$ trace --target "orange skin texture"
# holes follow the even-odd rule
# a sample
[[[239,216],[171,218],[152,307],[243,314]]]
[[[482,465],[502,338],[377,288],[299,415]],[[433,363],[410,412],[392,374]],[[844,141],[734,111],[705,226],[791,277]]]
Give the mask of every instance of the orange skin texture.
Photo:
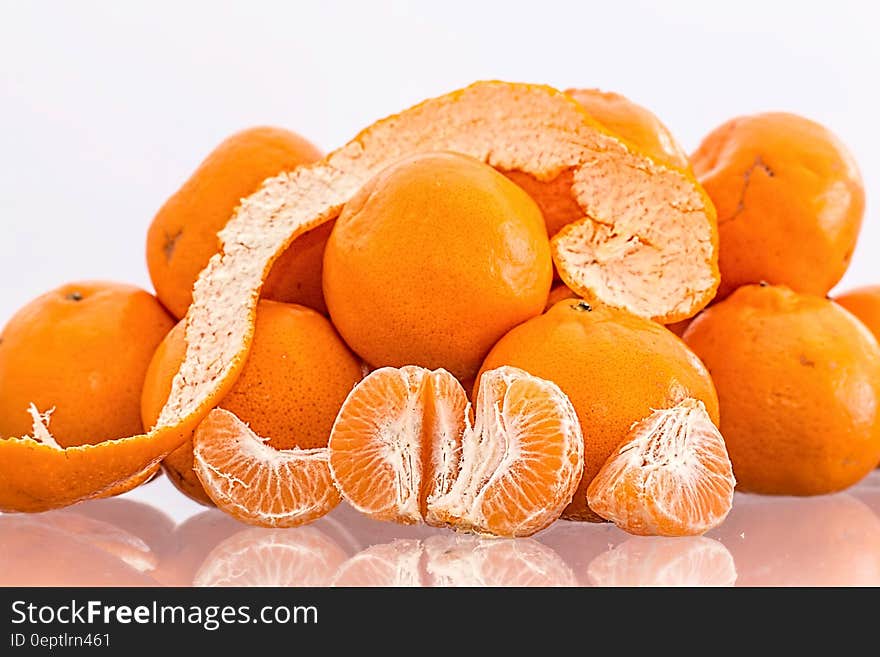
[[[33,402],[41,413],[55,407],[48,428],[61,447],[98,443],[143,433],[140,411],[141,386],[153,353],[175,322],[154,296],[137,287],[115,283],[93,281],[68,284],[38,297],[16,313],[0,335],[0,433],[4,438],[31,435],[33,422],[26,409]]]
[[[324,264],[324,293],[332,320],[347,343],[373,367],[416,364],[428,368],[445,368],[461,379],[474,375],[487,351],[508,329],[542,312],[552,282],[552,267],[549,245],[541,212],[528,195],[492,168],[468,157],[449,153],[429,153],[406,158],[369,181],[345,207],[327,243]]]
[[[719,393],[722,420],[720,428],[726,442],[740,490],[783,495],[817,495],[845,489],[860,480],[880,462],[880,345],[858,320],[829,299],[797,293],[780,286],[746,286],[699,315],[685,332],[684,341],[701,357],[711,373]]]
[[[177,192],[166,201],[153,220],[147,234],[146,253],[149,272],[158,297],[177,319],[182,318],[192,301],[192,288],[199,274],[219,248],[218,233],[232,216],[241,199],[256,191],[265,179],[319,159],[323,155],[316,147],[295,133],[280,128],[256,127],[233,134],[213,150]],[[320,260],[329,230],[320,227],[300,237],[277,262],[266,283],[265,297],[290,303],[302,303],[325,313],[321,289]]]
[[[565,92],[583,107],[600,128],[615,135],[638,151],[660,163],[690,172],[690,164],[686,155],[668,129],[652,112],[619,94],[592,89],[570,89]],[[546,222],[548,233],[551,237],[566,225],[583,217],[583,211],[567,192],[572,182],[570,172],[564,173],[549,181],[540,181],[523,172],[511,171],[504,173],[531,196],[540,207]]]
[[[610,307],[596,305],[591,307],[581,300],[566,300],[558,303],[546,313],[514,328],[496,344],[484,361],[481,372],[504,365],[519,367],[533,375],[553,381],[566,393],[574,405],[584,433],[584,472],[579,488],[562,517],[580,520],[603,521],[587,507],[586,492],[588,486],[612,452],[626,436],[632,425],[650,415],[653,410],[669,408],[690,396],[703,401],[713,422],[718,423],[718,401],[712,381],[699,359],[675,336],[659,324]]]
[[[690,319],[683,320],[669,324],[665,325],[667,329],[679,337],[682,337],[685,332],[690,324],[692,320]]]
[[[545,307],[545,311],[550,309],[558,302],[568,299],[577,299],[578,297],[573,291],[564,284],[560,283],[552,288]],[[665,325],[665,327],[679,337],[681,337],[692,319],[683,320]]]
[[[577,295],[569,288],[564,284],[561,283],[556,285],[552,288],[547,300],[545,307],[545,312],[561,301],[569,299],[578,299]]]
[[[861,287],[837,296],[834,300],[853,314],[873,333],[880,342],[880,285],[873,285]]]
[[[595,89],[569,89],[564,92],[574,99],[598,122],[610,132],[633,146],[639,151],[659,163],[683,170],[690,170],[690,165],[687,155],[666,126],[651,111],[619,94]]]
[[[334,224],[331,220],[305,233],[294,241],[293,245],[274,263],[264,284],[261,294],[263,298],[293,304],[302,305],[315,310],[326,316],[328,312],[323,294],[322,281],[324,250]]]
[[[800,116],[784,113],[766,113],[733,119],[710,133],[692,156],[693,170],[715,205],[718,216],[720,243],[719,260],[721,279],[717,300],[722,300],[741,285],[764,282],[789,286],[795,291],[823,296],[840,280],[849,265],[861,226],[865,201],[863,182],[856,164],[844,145],[824,127]]]
[[[313,310],[302,306],[262,300],[259,304],[253,345],[241,376],[218,405],[235,414],[276,449],[326,447],[336,414],[350,391],[363,375],[361,363],[342,341],[328,320]],[[185,352],[184,322],[180,322],[169,334],[156,351],[145,379],[141,403],[144,424],[150,428],[155,423],[171,389],[171,383]],[[188,441],[164,460],[163,464],[169,477],[184,493],[203,503],[211,504],[193,470],[192,442]]]

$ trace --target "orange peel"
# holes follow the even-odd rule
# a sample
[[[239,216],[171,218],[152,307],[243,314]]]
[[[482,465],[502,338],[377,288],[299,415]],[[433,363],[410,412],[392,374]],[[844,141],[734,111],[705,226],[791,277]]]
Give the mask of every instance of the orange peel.
[[[193,289],[193,303],[187,314],[187,351],[157,425],[149,433],[60,451],[29,437],[0,440],[0,509],[7,511],[39,511],[95,497],[152,466],[182,444],[199,423],[229,391],[244,367],[253,335],[257,299],[273,263],[299,235],[337,217],[344,205],[372,176],[402,156],[418,152],[448,150],[472,156],[502,171],[519,171],[542,183],[570,174],[572,185],[558,187],[576,200],[585,217],[566,226],[552,240],[553,257],[563,280],[575,293],[667,322],[690,317],[711,300],[718,285],[717,232],[714,210],[704,191],[690,175],[658,164],[631,149],[597,125],[577,103],[561,92],[546,86],[485,81],[420,104],[397,115],[379,121],[322,160],[267,179],[259,190],[244,200],[219,235],[222,247],[202,272]]]

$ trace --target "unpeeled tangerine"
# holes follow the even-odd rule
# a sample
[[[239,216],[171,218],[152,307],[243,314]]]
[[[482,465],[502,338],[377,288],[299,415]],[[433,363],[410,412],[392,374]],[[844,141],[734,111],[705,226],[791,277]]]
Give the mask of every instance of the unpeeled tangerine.
[[[505,171],[520,171],[542,184],[571,177],[572,185],[555,185],[557,191],[576,200],[586,217],[565,227],[553,240],[554,259],[563,281],[578,294],[667,322],[691,316],[713,297],[718,281],[715,211],[701,187],[687,174],[658,165],[603,131],[574,100],[547,86],[481,81],[468,87],[428,101],[372,125],[346,145],[316,163],[269,179],[240,206],[219,236],[223,246],[201,274],[193,289],[194,301],[187,314],[187,352],[157,425],[151,433],[60,451],[28,437],[0,440],[0,510],[36,511],[62,506],[95,496],[149,468],[178,446],[229,390],[242,370],[252,339],[258,294],[273,263],[300,234],[337,217],[343,206],[369,178],[405,154],[443,149],[469,155]]]

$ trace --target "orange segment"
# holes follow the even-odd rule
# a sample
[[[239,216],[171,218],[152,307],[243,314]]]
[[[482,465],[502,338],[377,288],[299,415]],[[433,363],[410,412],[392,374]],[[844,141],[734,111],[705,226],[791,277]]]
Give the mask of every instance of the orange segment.
[[[422,522],[428,501],[446,492],[457,474],[461,435],[464,430],[467,401],[464,390],[455,378],[444,370],[431,371],[414,365],[398,369],[388,367],[373,371],[351,392],[341,409],[330,436],[330,470],[342,494],[353,507],[376,519],[410,523]]]
[[[587,492],[589,507],[627,532],[642,535],[680,536],[701,534],[720,524],[731,509],[735,480],[723,438],[709,417],[702,402],[689,398],[670,409],[657,411],[635,425],[619,448],[608,460],[590,484]]]
[[[512,367],[503,367],[483,373],[476,402],[475,421],[463,434],[460,473],[448,493],[429,503],[427,521],[433,524],[449,524],[456,528],[503,536],[526,536],[542,529],[557,519],[573,497],[583,471],[583,440],[578,419],[572,404],[557,385]]]
[[[247,523],[271,527],[292,527],[304,524],[324,515],[339,503],[339,495],[331,479],[327,463],[328,453],[326,448],[277,450],[268,445],[233,414],[221,409],[214,409],[198,427],[193,437],[195,470],[205,490],[219,508]]]

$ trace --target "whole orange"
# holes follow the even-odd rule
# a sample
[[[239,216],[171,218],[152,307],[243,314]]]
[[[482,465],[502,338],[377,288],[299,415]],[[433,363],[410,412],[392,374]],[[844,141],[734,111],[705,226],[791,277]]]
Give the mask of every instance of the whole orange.
[[[324,263],[324,293],[332,320],[347,343],[373,367],[414,365],[446,369],[462,379],[474,374],[488,350],[507,330],[542,311],[550,289],[552,270],[548,240],[540,210],[526,193],[494,169],[471,158],[451,153],[426,153],[406,158],[377,175],[348,203],[338,219],[326,247]]]
[[[848,267],[861,226],[865,203],[863,183],[856,164],[846,147],[826,128],[803,117],[786,113],[765,113],[733,119],[711,132],[692,156],[693,169],[717,208],[720,243],[719,259],[721,282],[717,298],[722,299],[743,284],[764,282],[786,285],[799,292],[824,295],[838,282]]]
[[[582,300],[570,299],[559,302],[547,312],[514,328],[495,345],[484,361],[480,372],[506,365],[518,367],[536,376],[553,381],[568,395],[578,415],[584,435],[584,474],[577,492],[563,516],[571,519],[600,520],[587,506],[586,489],[614,449],[620,444],[633,424],[645,418],[655,410],[669,408],[691,396],[702,401],[714,422],[718,423],[718,400],[711,380],[704,366],[682,341],[661,325],[621,310],[599,305],[591,306]]]
[[[328,320],[314,310],[301,306],[261,300],[258,306],[254,340],[243,372],[220,406],[236,415],[276,449],[300,448],[308,449],[326,446],[336,414],[350,391],[363,375],[361,363],[342,341]],[[144,381],[141,408],[144,425],[150,427],[155,423],[171,389],[172,381],[185,353],[185,321],[180,321],[155,351]],[[192,443],[188,442],[166,458],[163,464],[170,479],[184,492],[205,503],[208,498],[192,470]]]
[[[192,288],[199,274],[219,248],[218,233],[231,217],[241,199],[256,191],[265,179],[319,159],[322,153],[298,134],[279,128],[255,127],[233,134],[214,149],[178,191],[166,201],[153,220],[147,234],[146,255],[150,275],[160,301],[178,318],[183,317],[192,301]],[[277,262],[264,286],[264,296],[275,300],[306,305],[326,313],[321,288],[321,266],[323,250],[330,228],[322,226],[300,237]]]
[[[853,314],[880,340],[880,285],[872,285],[858,288],[837,296],[834,300]]]
[[[880,462],[880,346],[867,329],[854,317],[832,301],[816,296],[799,294],[785,287],[755,285],[742,287],[725,300],[700,314],[684,333],[684,341],[702,358],[716,383],[721,407],[721,427],[741,490],[769,494],[798,495],[822,494],[844,489],[861,479]]]
[[[96,443],[143,433],[139,409],[141,388],[153,352],[175,323],[154,296],[137,287],[116,283],[91,281],[68,284],[36,298],[17,312],[0,335],[0,435],[7,437],[30,435],[33,423],[27,407],[32,403],[42,412],[52,409],[49,428],[58,444],[64,447]]]
[[[653,112],[618,93],[602,91],[598,89],[567,89],[566,93],[577,101],[598,122],[609,131],[635,147],[641,152],[658,162],[685,170],[691,167],[687,156],[670,131]]]

